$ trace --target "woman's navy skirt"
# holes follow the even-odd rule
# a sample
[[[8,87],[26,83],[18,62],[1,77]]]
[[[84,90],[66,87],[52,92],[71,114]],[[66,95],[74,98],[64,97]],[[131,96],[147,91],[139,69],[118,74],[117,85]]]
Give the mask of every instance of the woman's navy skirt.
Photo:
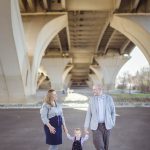
[[[48,125],[44,125],[44,129],[46,137],[46,144],[53,145],[57,145],[62,144],[62,117],[60,116],[56,116],[54,117],[53,117],[49,119],[49,123],[55,128],[56,132],[55,134],[50,133],[50,131],[48,127],[46,126]]]

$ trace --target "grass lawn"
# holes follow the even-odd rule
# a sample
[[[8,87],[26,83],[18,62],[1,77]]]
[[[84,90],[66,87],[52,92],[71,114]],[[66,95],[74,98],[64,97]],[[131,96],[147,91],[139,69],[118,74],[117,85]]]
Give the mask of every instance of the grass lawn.
[[[141,93],[135,94],[127,94],[121,93],[123,94],[111,94],[115,102],[116,101],[125,101],[126,102],[127,101],[132,102],[130,101],[135,102],[133,101],[138,102],[150,102],[150,93],[148,94]]]

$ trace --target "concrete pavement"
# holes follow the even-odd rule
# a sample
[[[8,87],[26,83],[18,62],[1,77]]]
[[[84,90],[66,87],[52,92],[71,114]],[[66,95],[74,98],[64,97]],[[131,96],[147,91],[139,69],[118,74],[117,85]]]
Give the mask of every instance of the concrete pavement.
[[[47,150],[49,146],[45,145],[44,134],[40,118],[39,109],[1,109],[0,112],[0,150]],[[150,150],[150,141],[149,143],[150,135],[150,108],[117,108],[117,112],[120,116],[117,117],[116,123],[116,127],[112,130],[110,140],[110,150]],[[68,128],[71,134],[73,133],[73,128],[79,127],[82,128],[83,126],[85,115],[85,111],[72,109],[70,108],[64,108],[64,114]],[[63,136],[63,144],[58,148],[61,150],[71,150],[71,142],[67,140],[64,134]],[[90,137],[88,141],[84,145],[84,150],[94,150],[92,143],[92,137],[90,132]]]

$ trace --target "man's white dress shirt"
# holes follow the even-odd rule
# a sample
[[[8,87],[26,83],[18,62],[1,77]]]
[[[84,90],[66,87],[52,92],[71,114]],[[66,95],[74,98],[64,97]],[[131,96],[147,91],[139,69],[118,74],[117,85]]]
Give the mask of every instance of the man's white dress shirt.
[[[98,101],[98,109],[99,107],[98,111],[99,117],[98,116],[99,120],[98,119],[99,122],[100,123],[104,123],[105,121],[105,107],[104,103],[105,99],[105,95],[103,94],[99,96],[95,96],[97,101]]]

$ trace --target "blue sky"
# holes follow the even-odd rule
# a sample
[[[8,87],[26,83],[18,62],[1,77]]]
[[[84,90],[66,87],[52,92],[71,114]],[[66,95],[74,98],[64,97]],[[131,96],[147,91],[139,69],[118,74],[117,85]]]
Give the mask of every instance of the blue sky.
[[[124,72],[129,72],[129,73],[134,75],[137,71],[138,70],[139,70],[144,67],[149,67],[149,66],[148,62],[143,54],[138,47],[135,47],[133,51],[132,51],[130,55],[131,57],[131,59],[127,62],[126,63],[121,69],[118,74],[117,77],[120,76],[122,76]]]

